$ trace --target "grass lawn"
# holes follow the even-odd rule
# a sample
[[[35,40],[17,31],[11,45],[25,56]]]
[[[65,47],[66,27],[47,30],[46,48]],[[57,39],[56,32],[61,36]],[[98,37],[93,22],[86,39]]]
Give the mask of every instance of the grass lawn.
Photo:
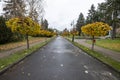
[[[8,50],[18,47],[26,45],[26,40],[22,40],[24,41],[13,42],[4,44],[0,44],[0,51]],[[41,41],[43,41],[47,38],[43,37],[30,37],[29,40],[30,45],[32,43],[33,43]]]
[[[97,39],[95,44],[98,46],[102,47],[116,51],[120,52],[120,39],[114,39],[116,40],[108,39]],[[89,40],[86,42],[91,43],[91,41]]]

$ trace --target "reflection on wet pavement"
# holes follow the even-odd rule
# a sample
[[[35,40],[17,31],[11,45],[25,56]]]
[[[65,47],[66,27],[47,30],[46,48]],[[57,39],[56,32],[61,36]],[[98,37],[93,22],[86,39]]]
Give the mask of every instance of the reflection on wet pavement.
[[[51,42],[50,43],[39,50],[32,55],[27,58],[23,61],[21,62],[10,70],[8,71],[4,74],[0,76],[0,80],[119,80],[119,74],[113,70],[97,60],[93,58],[86,53],[81,50],[73,45],[69,42],[63,38],[61,37],[57,37],[56,39]]]

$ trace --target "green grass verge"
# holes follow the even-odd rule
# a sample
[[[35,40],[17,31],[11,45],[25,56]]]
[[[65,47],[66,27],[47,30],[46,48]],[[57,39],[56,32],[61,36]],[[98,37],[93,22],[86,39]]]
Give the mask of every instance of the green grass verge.
[[[7,57],[3,58],[0,59],[0,71],[1,71],[13,64],[22,59],[31,54],[40,48],[45,45],[53,39],[55,38],[50,38],[52,39],[49,39],[46,41],[36,45],[32,47],[28,50],[26,50],[26,49],[15,53]]]
[[[71,42],[71,40],[67,39],[76,46],[83,50],[85,52],[97,59],[108,65],[119,72],[120,72],[120,62],[114,60],[109,57],[107,57],[98,52],[94,51],[93,51],[90,49],[84,46],[79,44],[76,42]]]
[[[115,40],[109,39],[100,39],[96,40],[96,41],[95,45],[105,48],[115,51],[120,52],[120,39],[113,39]],[[87,43],[91,44],[93,43],[89,40],[88,39]]]

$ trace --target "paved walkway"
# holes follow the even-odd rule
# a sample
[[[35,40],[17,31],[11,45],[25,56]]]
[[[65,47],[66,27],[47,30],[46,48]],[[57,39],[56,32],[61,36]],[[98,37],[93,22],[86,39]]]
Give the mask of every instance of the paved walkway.
[[[120,75],[116,72],[110,68],[99,61],[90,56],[81,50],[65,39],[61,37],[58,37],[52,41],[45,46],[40,49],[30,56],[25,59],[21,62],[9,70],[4,73],[5,74],[0,75],[0,80],[120,80]]]
[[[22,50],[26,49],[26,45],[24,45],[19,47],[18,47],[8,50],[1,52],[0,53],[0,58],[6,57],[12,54]],[[35,45],[39,44],[45,41],[46,40],[40,40],[42,41],[38,41],[30,44],[30,48],[31,47]]]
[[[120,53],[118,52],[117,52],[107,49],[97,46],[94,46],[94,50],[99,52],[106,56],[108,56],[115,60],[120,62]],[[92,45],[85,42],[87,41],[84,39],[75,39],[75,43],[76,42],[89,48],[91,48]]]

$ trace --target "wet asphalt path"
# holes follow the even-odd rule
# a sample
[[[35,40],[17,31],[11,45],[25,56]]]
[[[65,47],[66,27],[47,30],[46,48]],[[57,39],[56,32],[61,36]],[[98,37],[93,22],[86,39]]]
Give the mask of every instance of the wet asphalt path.
[[[2,75],[0,75],[0,80],[120,80],[120,78],[116,72],[112,70],[108,67],[97,60],[91,57],[76,47],[74,46],[69,42],[63,38],[61,37],[57,37],[56,39],[51,42],[50,43],[39,50],[32,55],[27,58],[23,61],[18,64]]]

